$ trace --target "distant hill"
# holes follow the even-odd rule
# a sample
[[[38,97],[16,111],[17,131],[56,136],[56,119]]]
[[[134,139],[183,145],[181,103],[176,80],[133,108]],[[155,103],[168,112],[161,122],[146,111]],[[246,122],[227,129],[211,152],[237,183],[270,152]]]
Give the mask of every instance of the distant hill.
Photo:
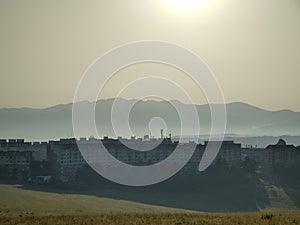
[[[59,105],[43,109],[21,108],[6,108],[0,109],[0,138],[24,138],[28,140],[41,140],[56,139],[73,136],[72,121],[72,104]],[[289,135],[296,136],[300,135],[300,112],[295,112],[287,110],[275,111],[268,111],[243,103],[230,103],[226,105],[227,109],[227,134],[234,134],[238,137],[247,136],[276,136]],[[179,117],[175,109],[169,102],[163,101],[140,101],[131,110],[129,122],[133,133],[137,136],[142,136],[149,132],[148,124],[151,119],[155,117],[159,117],[163,118],[168,127],[168,132],[172,132],[173,136],[180,134],[180,122]],[[111,110],[114,99],[102,100],[97,101],[96,110],[96,120],[99,136],[108,135],[114,137],[115,135],[112,128],[111,121]],[[204,135],[208,134],[210,130],[210,111],[208,105],[196,105],[200,120],[201,128],[201,134]],[[171,102],[185,110],[189,110],[194,106],[175,101]],[[121,99],[121,104],[125,107],[129,105],[133,100],[129,100]],[[160,127],[154,127],[157,132],[152,134],[158,136]],[[80,102],[88,106],[89,102]],[[192,129],[190,133],[184,135],[193,135]],[[189,121],[190,124],[195,121]]]

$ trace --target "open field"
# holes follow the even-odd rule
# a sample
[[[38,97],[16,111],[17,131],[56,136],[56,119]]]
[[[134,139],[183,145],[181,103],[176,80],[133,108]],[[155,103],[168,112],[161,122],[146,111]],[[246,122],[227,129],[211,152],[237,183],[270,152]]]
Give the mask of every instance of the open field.
[[[142,224],[153,225],[159,224],[164,225],[197,225],[195,224],[204,225],[235,225],[239,224],[246,225],[290,225],[300,224],[300,212],[295,211],[291,212],[273,213],[268,213],[226,214],[188,214],[184,213],[180,214],[176,213],[125,213],[104,213],[99,215],[63,216],[51,216],[37,217],[33,216],[19,217],[0,217],[0,225],[14,225],[18,224],[27,225],[52,225],[56,224],[63,225],[122,225]]]
[[[63,225],[97,225],[108,224],[112,225],[131,224],[178,224],[232,225],[239,224],[248,225],[246,224],[279,225],[300,224],[300,211],[278,212],[237,213],[219,214],[196,213],[189,211],[149,205],[127,201],[98,197],[90,195],[54,193],[32,190],[23,189],[18,185],[8,185],[0,184],[0,225],[14,225],[18,224],[27,225],[37,225],[41,224],[46,225],[52,225],[56,224]]]
[[[168,207],[161,207],[121,200],[117,200],[89,195],[71,194],[62,194],[22,189],[19,185],[8,185],[0,184],[0,216],[34,216],[61,215],[79,215],[115,212],[138,213],[152,213],[185,212],[189,212],[183,210],[167,208]]]

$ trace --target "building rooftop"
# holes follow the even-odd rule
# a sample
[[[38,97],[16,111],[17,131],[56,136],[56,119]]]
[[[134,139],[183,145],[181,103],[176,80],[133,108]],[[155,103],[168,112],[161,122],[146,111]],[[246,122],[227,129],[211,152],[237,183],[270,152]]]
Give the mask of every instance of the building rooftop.
[[[293,149],[297,148],[293,145],[287,145],[285,141],[286,140],[280,139],[279,139],[277,143],[274,145],[269,145],[265,148],[268,149],[273,148],[273,149],[277,148],[275,149]]]
[[[276,145],[279,146],[286,146],[286,142],[282,139],[279,139]]]

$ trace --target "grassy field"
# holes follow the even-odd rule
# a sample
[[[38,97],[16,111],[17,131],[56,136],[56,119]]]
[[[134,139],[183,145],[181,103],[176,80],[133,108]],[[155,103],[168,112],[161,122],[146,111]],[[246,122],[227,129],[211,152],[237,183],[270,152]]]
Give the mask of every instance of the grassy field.
[[[220,225],[245,225],[249,224],[264,225],[279,225],[300,224],[300,211],[278,212],[240,213],[216,214],[198,213],[176,209],[155,206],[127,201],[104,198],[88,195],[51,193],[42,191],[36,191],[24,189],[18,185],[8,185],[0,184],[0,225],[58,225],[100,225],[154,224],[162,224],[166,225],[170,224],[183,225],[187,224]]]
[[[116,200],[107,198],[103,198],[90,195],[70,194],[62,194],[22,189],[20,185],[8,185],[0,184],[0,216],[36,216],[59,215],[80,215],[115,212],[138,213],[142,213],[146,212],[155,213],[161,212],[165,213],[172,212],[188,212],[183,210],[167,208],[168,207],[161,207],[121,200]]]
[[[204,225],[253,225],[281,225],[300,224],[300,212],[284,212],[282,213],[258,213],[236,214],[202,214],[198,213],[190,214],[180,213],[182,214],[174,213],[103,213],[99,215],[63,216],[49,216],[37,217],[33,216],[19,217],[0,217],[0,225],[14,225],[18,224],[27,225],[91,225],[139,225],[137,224],[146,225],[156,224],[165,225],[197,225],[195,224]]]

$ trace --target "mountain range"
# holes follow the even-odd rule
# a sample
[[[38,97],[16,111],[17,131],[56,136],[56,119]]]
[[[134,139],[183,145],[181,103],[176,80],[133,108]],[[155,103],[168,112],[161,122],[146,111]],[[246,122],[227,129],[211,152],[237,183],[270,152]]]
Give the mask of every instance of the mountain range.
[[[72,119],[72,103],[40,109],[28,108],[4,108],[0,109],[0,138],[24,138],[27,140],[43,140],[56,139],[73,136]],[[238,102],[226,104],[227,114],[227,126],[226,135],[234,138],[241,137],[274,136],[284,136],[282,135],[296,136],[300,135],[300,112],[296,112],[288,110],[270,111],[243,103]],[[173,136],[179,136],[181,124],[178,113],[172,104],[186,111],[192,110],[194,106],[186,104],[173,100],[170,102],[149,100],[147,101],[138,101],[130,111],[129,120],[129,125],[134,135],[142,137],[145,134],[149,134],[151,130],[153,136],[159,136],[163,124],[160,120],[152,121],[149,126],[149,122],[154,118],[162,118],[167,128],[165,134],[172,133]],[[95,118],[99,136],[107,135],[112,137],[120,135],[113,132],[111,120],[111,113],[114,99],[109,99],[105,100],[98,100],[96,103]],[[211,118],[209,105],[195,105],[200,120],[201,136],[209,135],[211,124]],[[120,104],[120,110],[119,114],[122,119],[122,108],[126,109],[134,100],[118,99]],[[93,103],[87,102],[79,102],[84,106],[89,107]],[[191,130],[184,136],[194,136],[193,130]],[[195,122],[193,121],[188,121],[187,127]]]

